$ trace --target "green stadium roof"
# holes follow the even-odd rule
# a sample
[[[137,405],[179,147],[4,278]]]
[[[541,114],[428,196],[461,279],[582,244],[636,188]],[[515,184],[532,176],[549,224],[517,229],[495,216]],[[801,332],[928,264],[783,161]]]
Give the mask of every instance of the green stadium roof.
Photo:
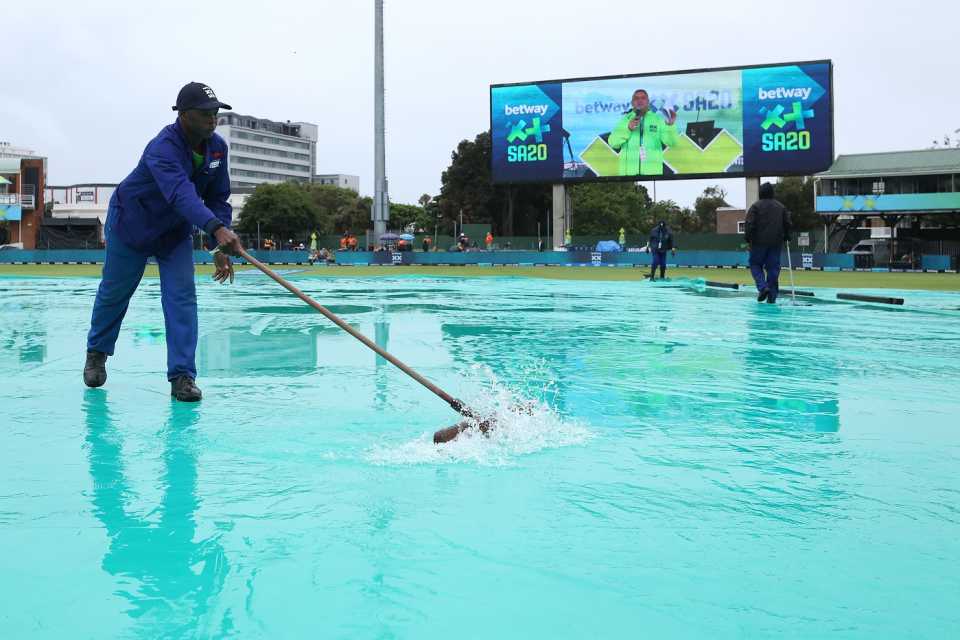
[[[816,175],[820,178],[835,178],[956,173],[960,173],[960,148],[949,148],[891,152],[839,155],[829,170]]]

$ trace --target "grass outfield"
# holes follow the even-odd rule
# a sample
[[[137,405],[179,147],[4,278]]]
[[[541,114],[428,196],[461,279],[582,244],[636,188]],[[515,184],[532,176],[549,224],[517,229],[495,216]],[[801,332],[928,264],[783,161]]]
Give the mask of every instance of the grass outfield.
[[[325,277],[364,277],[410,275],[445,276],[515,276],[567,280],[631,281],[644,279],[647,269],[626,267],[506,267],[376,266],[372,267],[338,266],[311,267],[307,265],[275,265],[276,269],[286,271],[296,270],[298,276]],[[960,291],[960,274],[796,271],[795,277],[797,287],[903,289],[949,291]],[[18,265],[2,264],[0,268],[0,276],[59,277],[100,277],[101,265]],[[746,285],[753,285],[747,269],[721,269],[673,268],[668,271],[668,276],[695,278]],[[198,265],[198,274],[213,274],[212,266]],[[785,268],[781,277],[781,287],[789,286],[789,277]],[[147,267],[146,276],[158,276],[157,267],[153,265]]]

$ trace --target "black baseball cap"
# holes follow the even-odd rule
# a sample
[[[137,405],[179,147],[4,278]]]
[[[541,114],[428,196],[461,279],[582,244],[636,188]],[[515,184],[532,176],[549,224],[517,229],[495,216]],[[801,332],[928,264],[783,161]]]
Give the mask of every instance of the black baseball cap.
[[[209,86],[203,83],[194,82],[190,82],[183,87],[177,95],[176,105],[171,108],[176,111],[222,109],[232,110],[231,106],[219,101],[214,92]]]

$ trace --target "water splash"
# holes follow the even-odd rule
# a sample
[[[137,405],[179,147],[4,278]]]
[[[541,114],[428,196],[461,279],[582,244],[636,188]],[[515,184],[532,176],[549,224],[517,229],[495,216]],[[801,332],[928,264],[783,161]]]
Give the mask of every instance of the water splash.
[[[473,427],[461,433],[454,441],[438,445],[433,443],[433,431],[424,433],[414,440],[398,444],[375,446],[368,455],[369,462],[382,465],[435,464],[469,462],[486,466],[503,466],[512,464],[518,456],[527,455],[544,450],[582,444],[591,438],[592,434],[585,424],[563,417],[544,400],[525,397],[509,388],[486,367],[476,365],[470,378],[477,392],[464,398],[465,404],[496,426],[486,434],[480,433],[475,420],[466,420]],[[542,397],[550,397],[554,384],[550,382],[544,386]],[[438,425],[438,429],[449,425]]]

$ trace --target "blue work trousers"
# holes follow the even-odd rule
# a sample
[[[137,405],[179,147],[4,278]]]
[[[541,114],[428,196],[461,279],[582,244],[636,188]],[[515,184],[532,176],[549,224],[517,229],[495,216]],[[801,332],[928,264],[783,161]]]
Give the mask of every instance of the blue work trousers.
[[[198,336],[197,300],[195,287],[192,237],[188,236],[165,253],[156,255],[160,276],[162,309],[164,314],[167,351],[167,376],[170,381],[183,374],[196,379],[195,355]],[[120,328],[131,298],[140,282],[150,255],[136,250],[124,244],[113,230],[109,216],[106,227],[106,256],[101,280],[94,305],[86,349],[113,355]]]
[[[776,300],[779,290],[778,280],[781,269],[781,252],[782,248],[778,245],[770,246],[759,246],[755,245],[750,248],[749,261],[750,270],[755,282],[758,291],[768,290],[770,300]]]
[[[656,271],[659,265],[660,273],[660,277],[664,278],[666,267],[666,251],[652,250],[651,253],[652,258],[651,271],[651,278],[654,277]]]

